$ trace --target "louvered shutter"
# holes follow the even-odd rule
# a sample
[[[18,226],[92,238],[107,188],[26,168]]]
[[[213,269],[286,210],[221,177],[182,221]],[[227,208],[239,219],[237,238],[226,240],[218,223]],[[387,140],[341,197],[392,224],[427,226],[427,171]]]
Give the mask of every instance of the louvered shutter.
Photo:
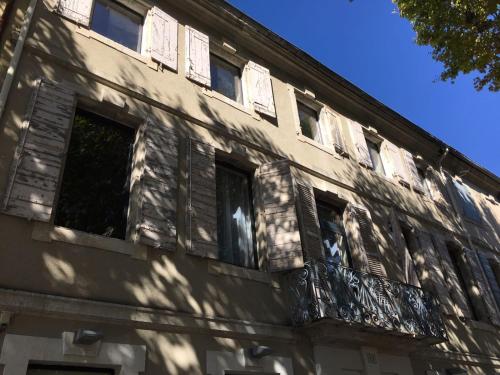
[[[135,154],[139,153],[138,147],[142,147],[142,153],[137,163],[141,171],[141,177],[139,181],[139,193],[136,198],[140,201],[140,212],[138,230],[138,235],[141,242],[152,247],[170,250],[175,250],[176,244],[177,187],[178,173],[178,138],[174,131],[165,125],[148,118],[140,132],[139,140],[136,144]]]
[[[288,160],[283,160],[262,165],[259,169],[258,173],[261,189],[266,225],[269,266],[272,272],[286,271],[304,267],[304,259],[296,208],[296,200],[294,182],[293,178],[291,174],[290,165]]]
[[[193,139],[188,139],[187,149],[189,174],[188,179],[188,204],[187,231],[188,235],[187,252],[193,255],[215,259],[218,259],[217,231],[216,177],[215,149],[212,145]]]
[[[274,118],[276,117],[276,113],[274,100],[272,83],[269,69],[266,68],[250,60],[247,65],[249,88],[250,95],[255,111],[259,112]]]
[[[387,140],[384,140],[381,150],[381,154],[388,177],[394,178],[400,182],[410,186],[410,178],[409,178],[405,163],[403,160],[399,147]]]
[[[178,21],[157,7],[156,6],[151,9],[149,14],[150,36],[150,47],[149,51],[153,59],[166,66],[176,71],[178,66]]]
[[[321,118],[320,120],[324,129],[324,133],[329,146],[333,146],[338,154],[344,155],[347,154],[345,143],[341,130],[340,126],[340,120],[336,114],[332,112],[328,107],[324,107],[321,112]]]
[[[412,187],[416,190],[422,193],[425,191],[423,184],[424,183],[421,179],[416,165],[412,154],[406,150],[402,150],[403,158],[405,162],[407,169],[408,175],[411,181]]]
[[[91,13],[92,11],[93,0],[60,0],[57,8],[57,12],[63,16],[69,19],[85,26],[89,26]]]
[[[444,277],[448,285],[448,289],[456,307],[461,315],[466,318],[471,318],[471,314],[465,295],[466,291],[463,291],[457,274],[449,253],[449,252],[444,239],[433,236],[433,243],[441,262],[444,275]]]
[[[456,180],[453,180],[453,184],[455,188],[454,192],[460,205],[461,213],[468,218],[480,222],[481,218],[474,201],[471,195],[468,187],[464,184]]]
[[[500,326],[500,318],[497,313],[496,304],[490,292],[487,282],[483,276],[483,274],[481,266],[480,261],[475,251],[465,248],[464,249],[464,253],[466,261],[470,268],[477,288],[479,293],[478,298],[484,305],[484,309],[488,319],[491,323],[497,326]]]
[[[488,257],[481,253],[479,253],[478,256],[484,271],[485,277],[489,285],[498,309],[500,309],[500,286],[498,282],[493,268]]]
[[[320,227],[313,187],[311,186],[297,182],[298,202],[298,210],[301,227],[303,249],[304,253],[308,259],[323,259],[324,257]]]
[[[211,86],[210,61],[209,37],[197,30],[189,26],[185,26],[186,34],[185,36],[186,40],[186,75],[188,78],[201,84],[207,86]]]
[[[358,162],[368,168],[373,168],[373,165],[364,134],[362,126],[358,123],[352,120],[350,124],[350,129],[352,138],[357,154]]]
[[[449,314],[453,314],[453,302],[450,295],[439,259],[433,244],[431,235],[422,231],[417,231],[416,234],[418,245],[412,252],[413,257],[422,286],[426,289],[432,291],[439,300],[442,308],[445,313]]]
[[[56,192],[58,187],[69,142],[76,102],[74,92],[58,84],[42,79],[37,81],[35,91],[31,100],[15,154],[3,203],[3,212],[21,217],[45,222],[49,222],[53,211]]]

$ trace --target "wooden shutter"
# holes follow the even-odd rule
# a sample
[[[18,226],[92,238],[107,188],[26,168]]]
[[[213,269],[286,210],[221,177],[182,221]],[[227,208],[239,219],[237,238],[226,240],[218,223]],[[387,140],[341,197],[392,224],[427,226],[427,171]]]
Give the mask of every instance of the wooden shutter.
[[[433,236],[433,242],[434,246],[440,259],[445,279],[448,285],[449,292],[460,315],[466,318],[471,318],[471,312],[470,312],[466,297],[463,293],[467,292],[463,290],[451,258],[446,244],[443,239]]]
[[[135,153],[137,154],[139,146],[143,151],[136,162],[141,170],[141,176],[139,182],[139,194],[135,197],[140,201],[139,232],[139,238],[142,243],[157,248],[171,250],[175,250],[176,244],[177,189],[178,171],[178,138],[174,131],[166,126],[148,118],[142,129],[136,143]]]
[[[294,182],[293,178],[291,174],[290,165],[288,160],[282,160],[265,164],[260,167],[258,172],[261,188],[265,219],[266,223],[268,255],[270,270],[273,272],[285,271],[300,268],[304,266],[304,258],[297,216]]]
[[[351,134],[353,141],[357,154],[358,162],[368,168],[373,168],[373,165],[364,134],[362,126],[357,122],[351,120],[350,128]]]
[[[416,165],[412,154],[406,150],[403,149],[402,152],[405,163],[407,168],[406,169],[413,188],[418,191],[422,193],[425,191],[423,184],[424,183],[421,179]]]
[[[494,260],[489,261],[491,260],[485,255],[479,252],[478,256],[484,272],[486,280],[487,280],[498,309],[500,310],[500,286],[496,277],[495,272],[490,262],[494,262]]]
[[[439,300],[443,311],[447,314],[453,314],[453,303],[447,285],[444,273],[430,234],[422,231],[416,231],[417,247],[412,249],[412,257],[416,266],[420,281],[425,289],[432,291]]]
[[[215,149],[212,145],[193,139],[188,139],[187,149],[189,174],[188,179],[188,204],[187,231],[188,235],[187,252],[193,255],[215,259],[218,259],[217,231],[216,177]]]
[[[384,140],[381,150],[381,155],[388,177],[394,178],[398,181],[410,186],[410,178],[409,178],[405,163],[403,160],[399,147],[387,140]]]
[[[157,7],[155,6],[150,11],[149,15],[150,35],[151,39],[150,44],[150,53],[152,58],[162,64],[176,71],[178,66],[178,21]]]
[[[469,189],[466,185],[459,181],[453,179],[453,184],[455,188],[454,192],[460,205],[460,209],[462,214],[470,219],[474,220],[478,222],[482,219],[481,218],[474,201],[472,197]]]
[[[314,191],[312,186],[300,183],[297,183],[298,201],[298,210],[301,228],[301,235],[304,253],[308,259],[323,259],[324,257],[320,226],[318,216]]]
[[[210,58],[209,37],[206,35],[189,26],[185,26],[186,34],[185,36],[186,40],[186,76],[191,79],[203,85],[207,86],[211,86],[210,63]]]
[[[274,100],[272,83],[269,69],[259,65],[254,62],[249,61],[247,65],[248,78],[250,95],[255,111],[259,112],[274,118],[276,117],[276,113]]]
[[[338,154],[344,155],[347,154],[345,143],[340,127],[340,119],[333,111],[326,107],[323,107],[320,116],[320,121],[324,130],[325,138],[328,143],[328,146],[333,146]]]
[[[89,26],[91,13],[92,11],[93,0],[60,0],[57,8],[57,12],[63,16],[69,19],[85,26]]]
[[[475,251],[465,248],[464,247],[464,252],[465,258],[471,270],[476,286],[478,290],[478,298],[484,305],[484,309],[490,322],[495,325],[500,326],[500,318],[497,313],[496,304],[492,296],[488,287],[487,280],[484,278],[480,261]]]
[[[12,165],[6,192],[3,203],[3,212],[25,218],[46,222],[50,221],[54,206],[55,197],[61,175],[69,141],[76,101],[74,92],[58,84],[41,79],[37,81],[35,91],[31,99]]]
[[[432,199],[437,203],[443,206],[447,203],[446,198],[447,196],[446,189],[441,180],[439,176],[439,172],[432,169],[427,169],[427,176]]]

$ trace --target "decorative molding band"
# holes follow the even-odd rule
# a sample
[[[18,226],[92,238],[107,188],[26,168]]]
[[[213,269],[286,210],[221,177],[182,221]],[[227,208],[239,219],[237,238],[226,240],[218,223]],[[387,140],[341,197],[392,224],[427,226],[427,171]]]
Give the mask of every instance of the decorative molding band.
[[[433,349],[423,350],[411,354],[411,358],[429,360],[433,359],[440,360],[449,360],[454,361],[461,362],[473,365],[487,365],[495,367],[500,367],[500,357],[491,356],[487,355],[482,355],[470,353],[461,353],[441,350],[437,348],[431,348]]]

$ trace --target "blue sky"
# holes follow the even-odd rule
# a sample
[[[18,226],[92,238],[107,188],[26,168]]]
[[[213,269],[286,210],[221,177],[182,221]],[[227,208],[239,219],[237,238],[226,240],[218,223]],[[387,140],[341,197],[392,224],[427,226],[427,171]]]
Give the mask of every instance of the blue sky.
[[[287,40],[308,53],[333,70],[394,110],[462,152],[474,161],[500,176],[500,93],[493,94],[486,89],[478,93],[473,87],[473,76],[461,76],[454,84],[437,81],[443,66],[433,60],[428,47],[417,46],[414,42],[414,33],[409,22],[392,12],[395,8],[390,0],[297,0],[230,0],[229,2]]]

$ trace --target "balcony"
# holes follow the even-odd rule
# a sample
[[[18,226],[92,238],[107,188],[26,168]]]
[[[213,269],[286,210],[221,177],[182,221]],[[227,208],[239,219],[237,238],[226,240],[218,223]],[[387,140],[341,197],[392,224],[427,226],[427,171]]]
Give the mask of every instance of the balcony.
[[[332,264],[321,261],[308,261],[304,268],[291,273],[288,278],[288,288],[290,299],[293,325],[299,327],[317,326],[318,322],[334,323],[335,328],[333,335],[339,334],[341,326],[352,328],[352,326],[358,327],[358,331],[367,333],[384,333],[409,339],[415,338],[430,344],[446,341],[447,337],[443,322],[441,318],[439,305],[433,296],[417,287]],[[322,325],[314,335],[324,335],[328,326]],[[344,334],[347,338],[353,335],[353,329],[346,329]]]

